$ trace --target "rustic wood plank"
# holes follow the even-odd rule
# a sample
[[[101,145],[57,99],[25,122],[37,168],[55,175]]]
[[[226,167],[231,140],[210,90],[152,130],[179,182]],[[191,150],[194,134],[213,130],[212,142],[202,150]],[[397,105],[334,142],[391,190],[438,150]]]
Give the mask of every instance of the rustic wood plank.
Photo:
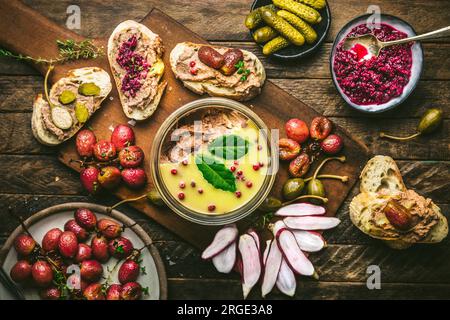
[[[115,25],[126,19],[142,19],[152,7],[156,7],[203,37],[210,40],[249,40],[250,36],[243,23],[245,16],[249,11],[252,0],[229,0],[225,1],[209,0],[185,0],[171,1],[149,0],[144,2],[138,1],[120,3],[113,0],[92,0],[80,2],[82,17],[80,34],[87,37],[107,37]],[[450,21],[450,3],[446,0],[425,1],[421,0],[401,0],[397,1],[384,2],[381,6],[382,11],[409,21],[419,33],[430,31],[443,27],[446,21]],[[327,40],[332,41],[341,27],[351,19],[365,13],[367,9],[374,2],[355,0],[333,0],[328,2],[331,8],[332,16],[332,25]],[[42,0],[26,0],[25,3],[49,17],[59,24],[64,25],[67,18],[66,8],[74,2],[67,0],[53,2]]]
[[[449,128],[450,120],[444,120],[443,127],[437,132],[429,136],[419,137],[407,142],[394,142],[377,137],[380,131],[385,131],[397,135],[406,135],[409,133],[413,133],[417,125],[418,119],[401,119],[379,118],[372,117],[369,121],[362,121],[358,118],[341,118],[329,117],[336,123],[350,132],[356,137],[364,141],[366,145],[370,148],[372,153],[390,155],[396,158],[405,159],[415,159],[424,160],[428,159],[441,160],[445,160],[450,159],[450,152],[448,147],[450,144]],[[0,120],[4,125],[0,130],[0,139],[4,142],[0,146],[0,153],[29,154],[53,154],[56,149],[43,146],[36,141],[33,136],[30,127],[31,113],[0,113]],[[292,109],[290,117],[301,117]],[[434,143],[427,143],[432,140]],[[71,139],[68,143],[73,143]]]
[[[382,283],[381,290],[368,290],[366,283],[318,282],[307,282],[299,281],[297,284],[296,296],[292,299],[298,300],[315,299],[329,299],[327,300],[346,299],[356,300],[365,299],[434,299],[450,299],[450,285],[446,284],[400,284]],[[240,281],[184,279],[178,279],[168,278],[168,287],[169,299],[186,299],[209,300],[213,299],[222,300],[228,300],[235,299],[242,296],[242,290]],[[275,290],[266,299],[287,299],[287,297]],[[255,288],[250,294],[248,299],[261,299],[259,289]]]
[[[259,48],[255,43],[249,42],[236,42],[223,41],[219,42],[213,42],[213,44],[245,49],[255,53],[261,60],[265,68],[269,78],[313,78],[330,79],[329,59],[332,43],[326,43],[319,49],[317,53],[309,57],[291,63],[278,61],[264,56]],[[424,43],[424,57],[425,61],[423,73],[421,79],[424,80],[446,80],[450,79],[450,58],[448,54],[450,48],[450,44]],[[11,75],[37,75],[38,73],[26,63],[15,61],[11,59],[0,58],[0,74]]]

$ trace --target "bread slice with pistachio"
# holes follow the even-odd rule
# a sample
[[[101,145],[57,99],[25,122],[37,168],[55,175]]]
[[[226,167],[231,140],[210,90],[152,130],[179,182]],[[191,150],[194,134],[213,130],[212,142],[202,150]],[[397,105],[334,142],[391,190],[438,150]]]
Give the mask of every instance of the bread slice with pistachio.
[[[144,25],[131,20],[127,20],[119,24],[112,33],[108,41],[108,58],[113,76],[115,81],[124,113],[127,117],[138,121],[147,119],[154,113],[158,106],[167,84],[166,80],[161,82],[165,67],[162,57],[164,52],[163,44],[161,38]]]
[[[42,94],[37,95],[33,104],[33,110],[31,123],[33,135],[40,143],[51,146],[57,145],[69,139],[76,134],[98,109],[100,108],[103,101],[109,94],[112,88],[111,80],[108,73],[104,69],[93,67],[88,67],[70,70],[66,76],[57,81],[52,87],[47,98]]]

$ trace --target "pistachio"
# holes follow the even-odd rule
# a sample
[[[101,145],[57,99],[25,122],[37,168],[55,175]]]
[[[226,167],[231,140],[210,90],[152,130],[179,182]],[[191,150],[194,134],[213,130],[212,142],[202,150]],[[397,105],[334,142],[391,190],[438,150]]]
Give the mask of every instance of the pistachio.
[[[85,104],[81,103],[76,103],[75,110],[75,115],[79,123],[84,123],[88,120],[89,116],[89,112]]]
[[[70,104],[71,103],[76,100],[76,94],[69,90],[65,90],[60,94],[59,98],[59,102],[64,105]]]
[[[88,96],[96,96],[100,94],[100,87],[99,87],[94,83],[83,83],[79,86],[78,91],[81,95]]]

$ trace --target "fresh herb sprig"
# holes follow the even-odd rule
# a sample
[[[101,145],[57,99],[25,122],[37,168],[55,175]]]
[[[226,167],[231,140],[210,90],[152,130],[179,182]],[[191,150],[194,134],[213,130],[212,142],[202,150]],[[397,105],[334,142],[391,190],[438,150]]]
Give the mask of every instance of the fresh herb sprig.
[[[237,73],[242,75],[240,79],[242,82],[247,80],[247,78],[251,72],[250,69],[246,69],[245,66],[245,64],[243,60],[240,60],[235,66],[236,69],[237,67]]]
[[[0,49],[0,57],[7,57],[12,58],[17,60],[33,62],[37,64],[47,64],[52,65],[65,62],[82,59],[94,59],[104,55],[103,47],[98,47],[93,44],[92,40],[88,39],[78,42],[71,39],[66,40],[56,40],[56,45],[57,45],[59,54],[58,57],[48,59],[39,57],[35,57],[19,54],[15,54],[5,49]]]

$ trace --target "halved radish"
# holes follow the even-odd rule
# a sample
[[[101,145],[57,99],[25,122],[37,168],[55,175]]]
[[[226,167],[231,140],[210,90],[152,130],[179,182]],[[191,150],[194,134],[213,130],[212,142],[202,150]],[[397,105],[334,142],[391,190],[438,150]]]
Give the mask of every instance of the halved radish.
[[[315,274],[314,266],[312,264],[302,251],[300,248],[294,235],[290,230],[286,229],[282,229],[278,231],[276,238],[279,248],[283,254],[284,259],[285,258],[289,265],[295,273],[307,276],[311,276]]]
[[[262,284],[261,287],[262,297],[264,298],[267,294],[271,292],[276,282],[282,260],[282,254],[279,249],[275,239],[271,243],[268,252],[267,258],[265,262],[265,266]]]
[[[261,264],[260,253],[252,236],[246,234],[240,235],[238,247],[242,260],[242,269],[243,273],[242,278],[242,282],[243,294],[245,300],[246,298],[253,287],[258,281],[260,277],[261,273]]]
[[[264,266],[266,263],[267,257],[270,249],[270,245],[272,241],[273,240],[266,240],[266,244],[265,249],[263,254],[263,258],[262,260]]]
[[[235,241],[238,235],[238,230],[235,224],[231,225],[228,225],[219,230],[216,234],[212,242],[203,252],[201,257],[206,260],[212,258],[220,253],[228,247],[231,243]]]
[[[230,273],[233,268],[235,264],[236,258],[236,242],[233,242],[233,243],[220,253],[214,257],[212,259],[213,264],[216,268],[217,271],[223,273]]]
[[[260,238],[257,232],[253,229],[250,229],[246,232],[253,237],[255,241],[259,251],[260,249]]]
[[[320,215],[324,215],[326,211],[324,207],[311,204],[307,203],[295,203],[283,207],[277,210],[275,214],[277,216],[305,216]]]
[[[285,259],[282,259],[282,260],[276,283],[277,288],[283,293],[289,296],[294,296],[296,289],[296,281],[294,272],[291,270]]]
[[[326,242],[325,241],[321,235],[315,232],[306,231],[302,230],[292,230],[293,233],[301,250],[309,252],[315,252],[319,251],[325,247],[326,246]]]
[[[333,217],[311,216],[305,216],[303,217],[288,217],[283,220],[287,227],[292,229],[303,230],[324,230],[333,228],[337,226],[341,221],[337,218]]]

